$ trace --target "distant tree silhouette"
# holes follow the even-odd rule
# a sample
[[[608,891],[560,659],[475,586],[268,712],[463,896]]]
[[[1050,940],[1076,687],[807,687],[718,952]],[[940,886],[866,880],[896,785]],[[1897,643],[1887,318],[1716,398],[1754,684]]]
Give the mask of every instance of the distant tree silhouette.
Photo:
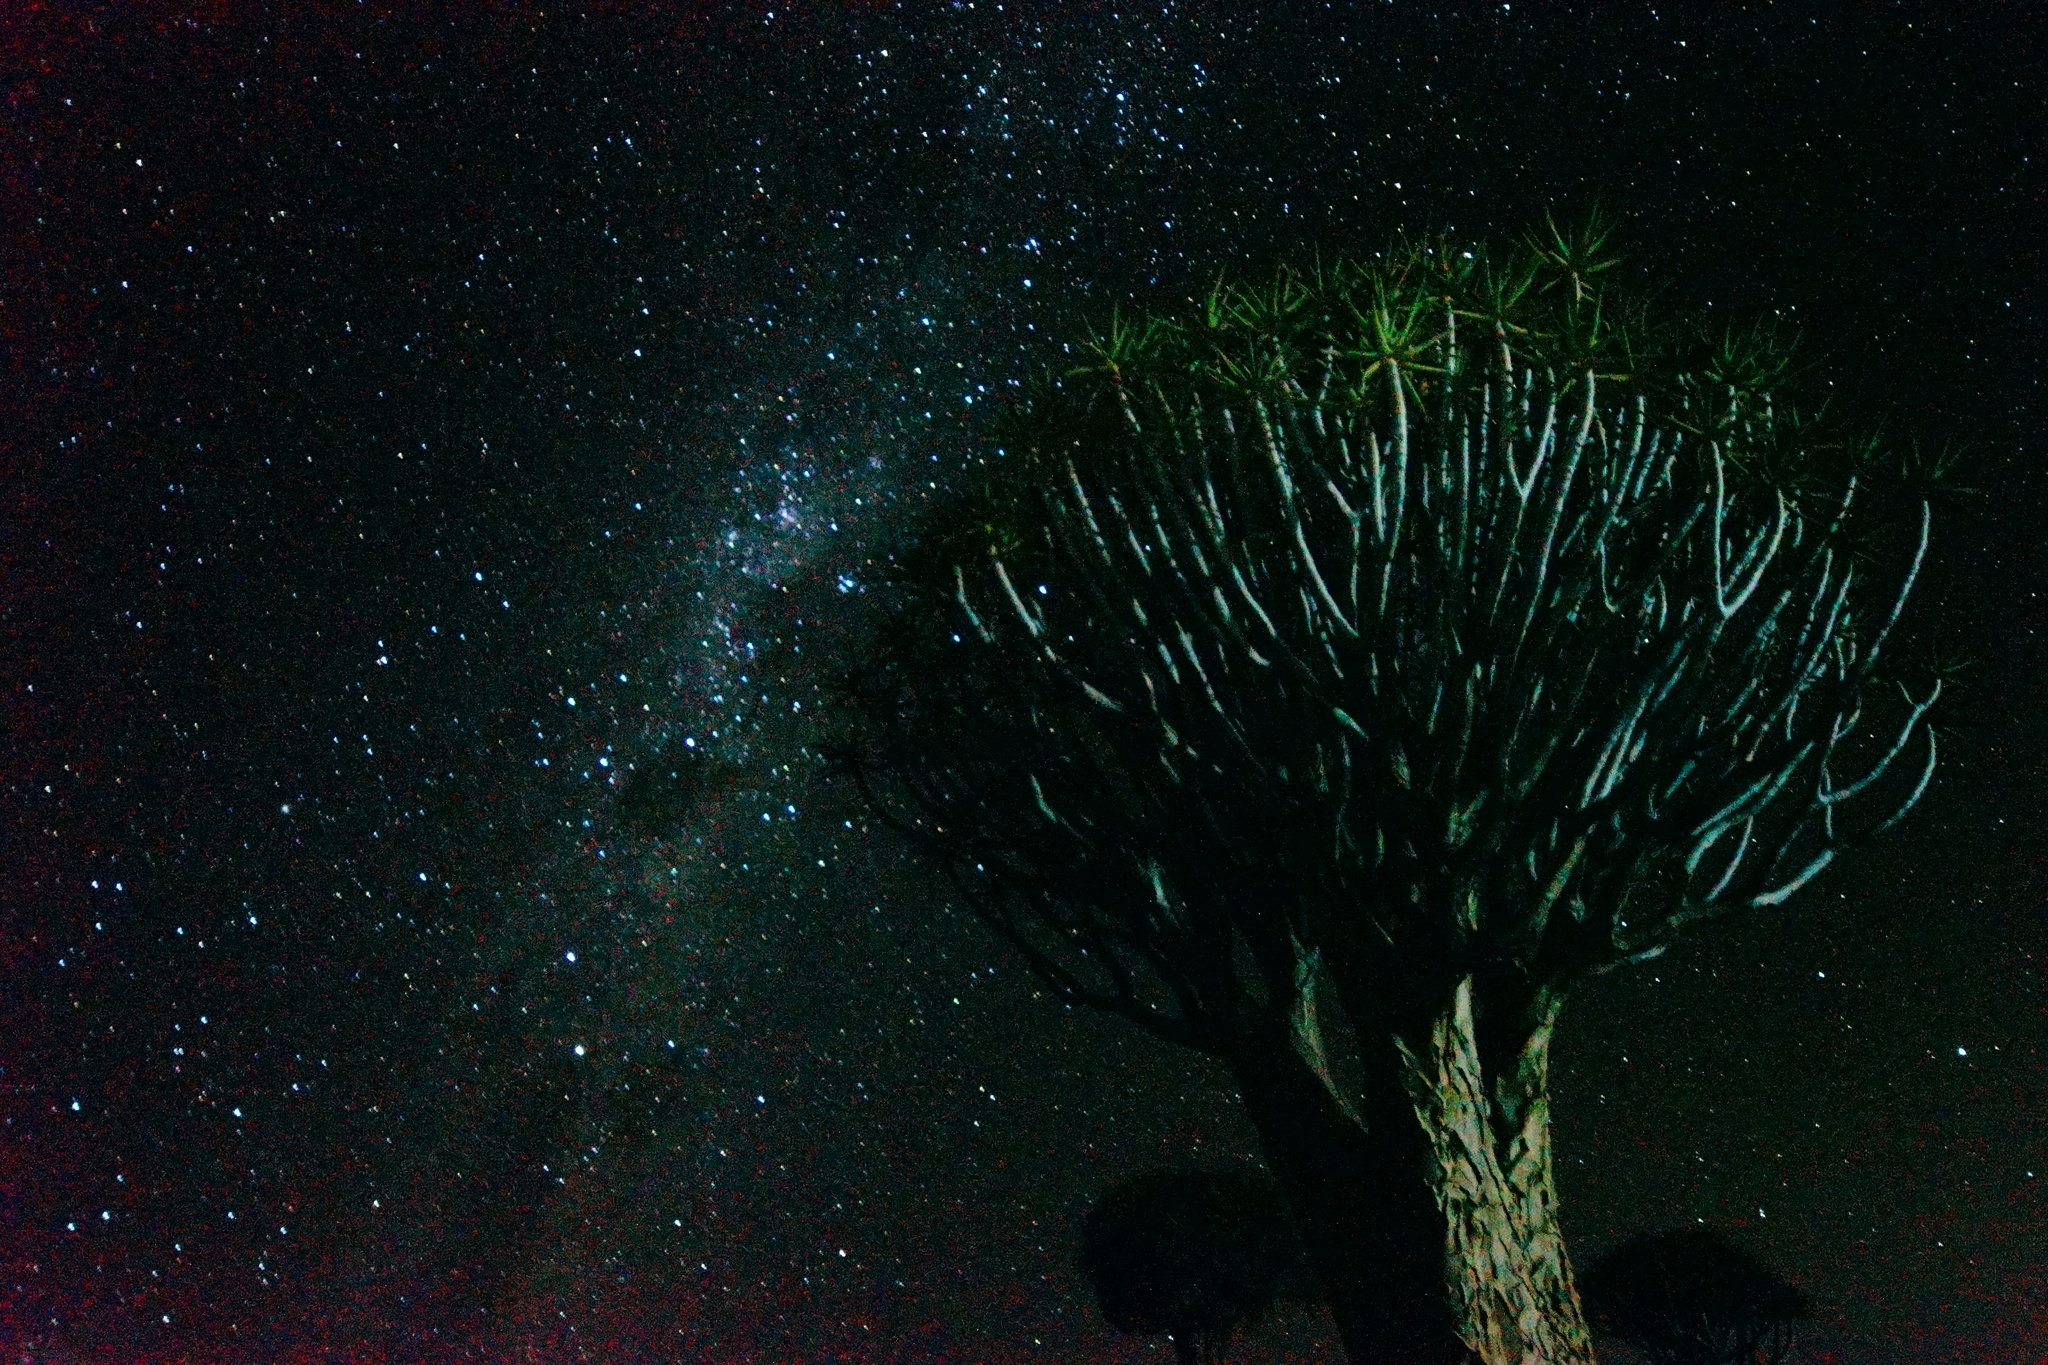
[[[1300,1257],[1281,1191],[1271,1179],[1254,1174],[1172,1169],[1144,1174],[1109,1190],[1085,1219],[1080,1262],[1105,1318],[1119,1331],[1136,1335],[1170,1335],[1180,1365],[1208,1365],[1221,1360],[1235,1331],[1261,1318],[1296,1278]]]
[[[1642,1234],[1621,1243],[1596,1261],[1582,1276],[1581,1292],[1594,1323],[1646,1356],[1655,1365],[1781,1365],[1790,1350],[1797,1320],[1810,1315],[1806,1301],[1797,1290],[1713,1228],[1696,1227]]]

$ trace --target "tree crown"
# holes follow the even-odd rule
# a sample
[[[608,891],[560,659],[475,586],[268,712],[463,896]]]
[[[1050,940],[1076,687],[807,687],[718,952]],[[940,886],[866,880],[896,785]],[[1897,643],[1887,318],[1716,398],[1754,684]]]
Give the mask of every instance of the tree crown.
[[[1611,259],[1598,226],[1547,233],[1502,256],[1437,239],[1253,284],[1223,282],[1190,308],[1131,321],[1113,313],[1012,417],[986,480],[931,521],[901,564],[899,629],[862,686],[871,794],[1062,996],[1121,1011],[1164,1036],[1215,1049],[1242,1018],[1303,1009],[1319,979],[1335,979],[1352,1017],[1402,995],[1434,1000],[1462,976],[1499,981],[1530,1010],[1575,976],[1656,951],[1687,921],[1731,907],[1777,904],[1918,801],[1933,770],[1935,679],[1909,687],[1886,649],[1924,557],[1939,463],[1888,462],[1881,441],[1847,438],[1801,397],[1786,340],[1767,327],[1711,331],[1600,284]],[[1904,536],[1866,533],[1874,484],[1905,491]],[[1870,815],[1850,822],[1851,799],[1878,789]]]

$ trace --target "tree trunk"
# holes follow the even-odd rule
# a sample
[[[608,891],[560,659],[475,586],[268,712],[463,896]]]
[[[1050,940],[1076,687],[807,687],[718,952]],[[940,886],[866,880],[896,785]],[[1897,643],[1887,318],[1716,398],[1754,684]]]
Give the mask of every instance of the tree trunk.
[[[1430,1149],[1430,1181],[1441,1216],[1444,1273],[1457,1332],[1484,1365],[1593,1365],[1594,1355],[1559,1224],[1554,1180],[1548,1088],[1549,1050],[1562,995],[1539,1000],[1530,1032],[1489,1088],[1480,1059],[1470,978],[1464,979],[1437,1018],[1422,1052],[1401,1045],[1406,1085]]]
[[[1430,1153],[1395,1075],[1378,1089],[1392,1120],[1379,1121],[1369,1086],[1365,1127],[1344,1111],[1315,1069],[1286,1041],[1274,1039],[1244,1049],[1229,1061],[1269,1167],[1290,1202],[1310,1262],[1350,1359],[1356,1365],[1461,1365],[1468,1360],[1448,1304],[1443,1259],[1444,1223],[1428,1184]]]
[[[1438,1014],[1422,1049],[1367,1044],[1363,1095],[1353,1117],[1305,1054],[1283,1041],[1245,1048],[1230,1063],[1272,1173],[1286,1193],[1348,1356],[1355,1365],[1591,1365],[1594,1356],[1558,1221],[1550,1136],[1548,1056],[1561,996],[1541,1001],[1527,1036],[1489,1087],[1481,1063],[1469,979]]]

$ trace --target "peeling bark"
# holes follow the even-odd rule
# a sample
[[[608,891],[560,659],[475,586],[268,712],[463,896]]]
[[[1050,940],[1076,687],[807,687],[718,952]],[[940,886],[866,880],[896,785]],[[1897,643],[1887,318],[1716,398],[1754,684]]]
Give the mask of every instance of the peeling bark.
[[[1551,993],[1538,1001],[1526,1039],[1490,1087],[1481,1064],[1470,977],[1460,982],[1450,1006],[1438,1014],[1423,1052],[1402,1045],[1407,1088],[1430,1149],[1430,1179],[1444,1226],[1444,1273],[1458,1334],[1484,1365],[1593,1365],[1595,1358],[1560,1227],[1554,1179],[1548,1087],[1549,1051],[1562,995]]]

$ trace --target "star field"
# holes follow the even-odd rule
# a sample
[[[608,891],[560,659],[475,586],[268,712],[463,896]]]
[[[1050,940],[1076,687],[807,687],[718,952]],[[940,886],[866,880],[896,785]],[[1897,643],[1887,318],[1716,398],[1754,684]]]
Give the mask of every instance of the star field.
[[[0,286],[7,500],[0,518],[0,897],[0,1342],[32,1360],[1137,1360],[1161,1345],[1111,1340],[1072,1268],[1079,1216],[1108,1184],[1153,1165],[1250,1162],[1255,1145],[1219,1072],[1049,999],[820,772],[834,652],[854,635],[901,527],[995,452],[992,421],[1084,322],[1291,258],[1377,250],[1399,229],[1505,237],[1599,199],[1619,215],[1625,265],[1690,307],[1803,325],[1825,384],[1921,440],[1970,442],[1994,497],[1948,519],[1929,601],[1981,662],[1950,722],[1940,786],[1893,845],[1793,904],[1596,987],[1567,1014],[1557,1106],[1568,1218],[1582,1256],[1636,1229],[1706,1219],[1734,1230],[1821,1305],[1815,1359],[1909,1362],[2034,1359],[2043,1333],[2042,737],[2038,723],[2044,230],[2043,25],[2018,8],[1643,5],[760,3],[731,7],[309,4],[278,13],[153,3],[34,11],[8,34]],[[1335,1337],[1296,1311],[1243,1346],[1246,1360],[1330,1359]]]

